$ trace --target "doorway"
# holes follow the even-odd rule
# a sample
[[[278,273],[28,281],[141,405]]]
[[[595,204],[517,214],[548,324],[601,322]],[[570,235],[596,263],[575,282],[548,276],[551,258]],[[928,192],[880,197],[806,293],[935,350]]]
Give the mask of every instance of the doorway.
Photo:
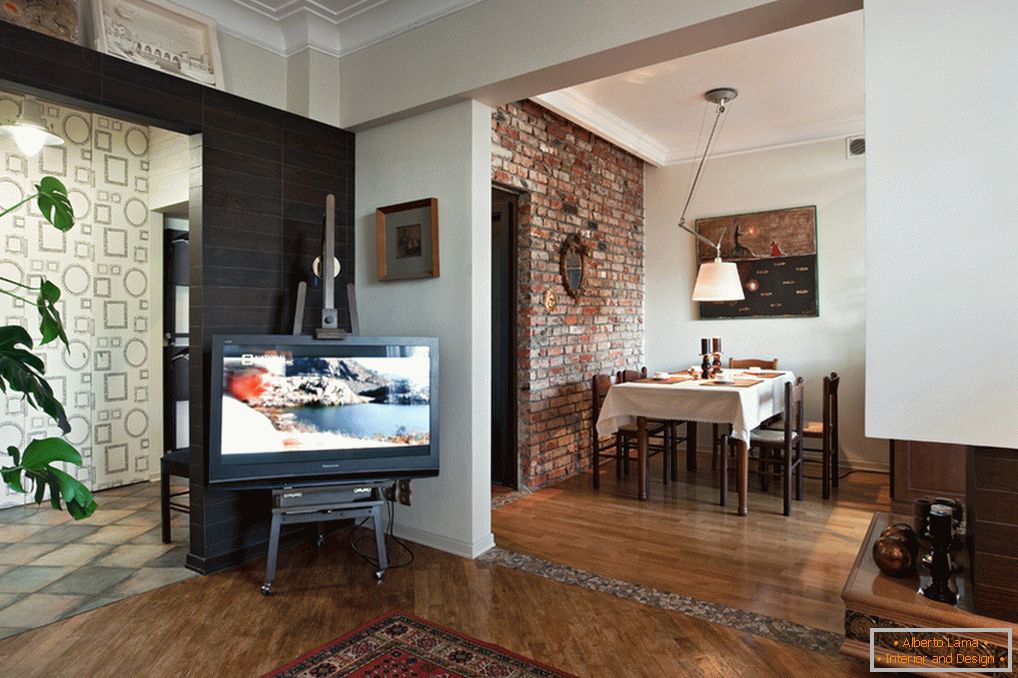
[[[517,379],[516,358],[518,195],[493,187],[492,198],[491,316],[492,320],[491,345],[492,370],[491,389],[491,481],[517,490],[519,484],[517,440]]]

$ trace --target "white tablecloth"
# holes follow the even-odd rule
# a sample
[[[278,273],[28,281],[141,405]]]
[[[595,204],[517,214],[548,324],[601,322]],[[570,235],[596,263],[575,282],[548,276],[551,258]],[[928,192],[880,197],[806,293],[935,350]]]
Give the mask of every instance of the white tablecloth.
[[[785,371],[781,376],[765,379],[758,384],[748,387],[720,386],[706,386],[700,381],[686,381],[673,384],[661,383],[629,382],[612,386],[603,403],[596,426],[599,436],[611,436],[623,425],[633,423],[638,416],[659,419],[689,420],[699,422],[732,424],[732,436],[748,443],[751,431],[767,419],[784,411],[784,385],[795,378],[793,373]],[[750,379],[745,370],[723,370],[735,379]]]

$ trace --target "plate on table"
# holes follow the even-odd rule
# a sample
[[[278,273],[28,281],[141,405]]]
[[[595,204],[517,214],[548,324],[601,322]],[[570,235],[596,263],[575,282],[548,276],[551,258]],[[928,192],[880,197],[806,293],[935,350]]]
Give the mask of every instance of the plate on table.
[[[744,388],[756,385],[762,383],[763,379],[737,379],[724,382],[717,380],[706,381],[701,383],[702,386],[722,386]]]

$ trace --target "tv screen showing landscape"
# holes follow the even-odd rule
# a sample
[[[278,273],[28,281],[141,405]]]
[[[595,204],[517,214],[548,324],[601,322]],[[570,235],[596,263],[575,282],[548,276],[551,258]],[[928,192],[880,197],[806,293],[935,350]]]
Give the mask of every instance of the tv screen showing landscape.
[[[429,344],[355,337],[343,341],[283,340],[258,342],[242,337],[221,340],[214,357],[213,432],[210,459],[211,477],[258,477],[357,472],[400,467],[400,459],[432,455],[436,358]]]

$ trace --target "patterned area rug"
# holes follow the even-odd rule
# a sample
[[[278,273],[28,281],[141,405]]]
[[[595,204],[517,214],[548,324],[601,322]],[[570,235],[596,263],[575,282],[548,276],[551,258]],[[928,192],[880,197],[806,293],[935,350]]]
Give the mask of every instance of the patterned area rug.
[[[366,678],[519,678],[526,677],[575,678],[568,674],[551,668],[510,652],[503,648],[474,639],[406,613],[395,612],[376,619],[268,674],[264,678],[334,678],[343,677]]]

